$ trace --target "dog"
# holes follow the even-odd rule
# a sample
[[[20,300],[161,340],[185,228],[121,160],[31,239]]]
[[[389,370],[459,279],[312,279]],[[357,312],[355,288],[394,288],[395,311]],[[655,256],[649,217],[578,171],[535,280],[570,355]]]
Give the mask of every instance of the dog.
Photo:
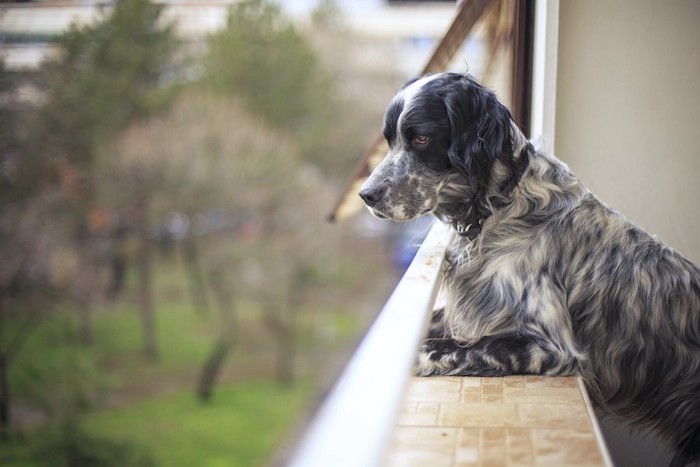
[[[391,99],[385,114],[383,132],[389,146],[388,154],[363,185],[359,194],[375,217],[404,222],[429,213],[455,228],[457,235],[447,255],[444,279],[446,306],[435,312],[418,356],[417,373],[421,375],[501,376],[514,374],[581,375],[596,406],[641,427],[656,429],[675,451],[671,466],[681,466],[700,458],[700,269],[667,245],[662,244],[596,198],[560,160],[534,149],[494,94],[467,74],[443,73],[411,80]]]

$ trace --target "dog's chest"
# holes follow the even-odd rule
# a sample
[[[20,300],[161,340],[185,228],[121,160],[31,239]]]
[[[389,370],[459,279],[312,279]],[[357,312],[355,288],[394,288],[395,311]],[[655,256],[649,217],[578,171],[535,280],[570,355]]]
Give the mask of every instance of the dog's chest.
[[[540,238],[527,242],[516,242],[508,244],[479,244],[480,238],[471,242],[461,239],[456,240],[448,255],[445,276],[445,287],[457,307],[478,307],[482,309],[470,311],[476,314],[483,311],[484,307],[498,306],[507,309],[512,309],[536,298],[551,279],[547,275],[551,268],[547,266],[547,260],[552,256],[547,247],[547,242]]]

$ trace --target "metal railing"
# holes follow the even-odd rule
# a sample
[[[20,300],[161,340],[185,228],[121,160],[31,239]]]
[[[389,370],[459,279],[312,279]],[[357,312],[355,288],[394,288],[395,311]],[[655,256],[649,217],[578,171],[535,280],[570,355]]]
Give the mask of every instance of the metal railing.
[[[437,221],[431,229],[416,256],[327,397],[317,412],[290,463],[294,467],[359,466],[368,467],[380,464],[396,421],[403,395],[415,361],[417,350],[428,323],[442,279],[442,267],[447,248],[453,237],[452,230]]]

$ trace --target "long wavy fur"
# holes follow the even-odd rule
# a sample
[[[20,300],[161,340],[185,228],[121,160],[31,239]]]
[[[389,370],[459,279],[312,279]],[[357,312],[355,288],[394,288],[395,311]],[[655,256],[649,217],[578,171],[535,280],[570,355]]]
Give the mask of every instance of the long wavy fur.
[[[406,216],[394,213],[419,212],[426,206],[441,220],[454,226],[460,233],[450,251],[445,279],[447,306],[434,315],[430,333],[419,353],[418,372],[424,375],[469,375],[496,376],[512,374],[582,375],[594,402],[603,410],[640,426],[657,430],[677,452],[672,465],[679,466],[700,458],[700,269],[670,247],[659,242],[600,201],[557,158],[537,152],[512,121],[509,114],[492,93],[468,76],[444,73],[413,82],[394,97],[385,127],[392,128],[394,140],[387,161],[375,170],[360,194],[378,216],[407,221]],[[416,131],[429,137],[429,144],[414,144]],[[411,108],[411,118],[401,118],[401,109]],[[450,125],[449,135],[441,133],[446,118]],[[440,157],[448,159],[445,165],[435,161]],[[433,129],[429,121],[442,122]]]

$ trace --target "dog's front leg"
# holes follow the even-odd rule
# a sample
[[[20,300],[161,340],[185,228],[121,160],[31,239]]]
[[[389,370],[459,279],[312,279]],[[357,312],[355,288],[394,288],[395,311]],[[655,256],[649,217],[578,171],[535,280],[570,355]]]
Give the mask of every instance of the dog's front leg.
[[[448,334],[445,327],[444,316],[445,309],[443,308],[433,310],[430,323],[428,330],[427,339],[442,339]]]
[[[578,368],[578,363],[575,357],[560,350],[545,338],[534,334],[509,333],[484,337],[474,344],[468,344],[447,338],[428,337],[424,342],[419,352],[416,374],[424,376],[437,375],[486,376],[502,376],[514,374],[530,374],[567,375],[575,373]]]

